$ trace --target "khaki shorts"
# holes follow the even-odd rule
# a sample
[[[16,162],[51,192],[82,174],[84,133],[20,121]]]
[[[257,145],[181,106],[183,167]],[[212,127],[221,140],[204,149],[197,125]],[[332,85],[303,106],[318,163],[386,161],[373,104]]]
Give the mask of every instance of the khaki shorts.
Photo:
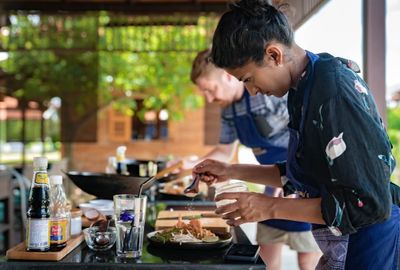
[[[300,252],[321,252],[313,236],[311,231],[297,232],[289,232],[258,223],[257,226],[257,236],[256,238],[259,245],[264,245],[269,244],[280,243],[288,245],[291,249]]]

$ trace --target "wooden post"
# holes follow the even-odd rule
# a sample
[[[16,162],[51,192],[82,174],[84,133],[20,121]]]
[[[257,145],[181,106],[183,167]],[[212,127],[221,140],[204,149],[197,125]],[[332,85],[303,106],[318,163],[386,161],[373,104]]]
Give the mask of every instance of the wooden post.
[[[370,88],[373,94],[383,121],[386,126],[386,100],[385,96],[386,90],[386,72],[385,67],[386,63],[385,59],[386,53],[386,44],[385,40],[386,38],[385,15],[385,1],[367,0],[363,0],[363,39],[364,77]]]

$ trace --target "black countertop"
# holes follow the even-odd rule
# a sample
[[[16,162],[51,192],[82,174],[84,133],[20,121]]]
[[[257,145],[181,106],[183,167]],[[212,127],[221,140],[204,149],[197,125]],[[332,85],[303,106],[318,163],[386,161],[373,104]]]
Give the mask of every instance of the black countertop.
[[[229,246],[222,249],[202,250],[169,249],[154,247],[145,239],[142,258],[135,260],[128,260],[124,261],[117,257],[115,251],[115,247],[109,251],[105,252],[95,252],[89,249],[84,242],[59,262],[8,260],[3,256],[0,260],[0,269],[13,269],[17,270],[30,269],[50,270],[77,269],[88,269],[86,270],[102,269],[169,269],[173,270],[178,269],[194,269],[198,270],[207,269],[226,269],[224,270],[249,269],[253,270],[260,269],[265,269],[265,265],[259,260],[255,263],[225,261],[224,256]],[[249,243],[243,237],[244,233],[240,228],[236,228],[233,232],[234,238],[233,242],[244,243]]]
[[[161,269],[165,270],[169,269],[173,270],[182,269],[194,269],[198,270],[209,269],[239,270],[246,269],[252,270],[265,269],[266,267],[260,259],[255,263],[247,262],[236,262],[224,260],[224,256],[230,246],[218,249],[202,250],[167,249],[152,246],[145,238],[143,248],[143,253],[141,259],[123,261],[116,256],[115,245],[110,251],[104,252],[95,252],[89,249],[84,242],[60,261],[39,261],[7,260],[5,256],[0,257],[0,269],[14,270],[35,269],[45,270],[84,269],[90,270],[99,269]],[[232,229],[233,243],[251,244],[244,232],[238,227]],[[174,205],[174,203],[168,202],[167,204],[176,207],[187,203],[179,202]],[[208,207],[207,202],[202,205]],[[152,231],[151,227],[146,230]]]

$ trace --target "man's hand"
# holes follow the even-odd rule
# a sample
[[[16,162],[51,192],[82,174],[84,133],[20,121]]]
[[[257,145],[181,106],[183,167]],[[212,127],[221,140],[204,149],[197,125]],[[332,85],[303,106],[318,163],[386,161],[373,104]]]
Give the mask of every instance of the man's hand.
[[[222,218],[227,219],[227,224],[233,226],[237,226],[244,223],[261,221],[273,218],[273,202],[274,198],[269,197],[263,194],[250,192],[234,192],[230,193],[226,192],[218,195],[214,200],[218,201],[226,199],[232,200],[236,200],[236,202],[226,205],[217,208],[215,212],[218,214],[223,214]]]
[[[193,168],[193,178],[195,179],[196,176],[199,175],[201,181],[202,181],[208,184],[206,185],[211,185],[217,182],[222,182],[227,180],[230,179],[229,170],[231,166],[229,164],[215,160],[207,159],[197,165]]]

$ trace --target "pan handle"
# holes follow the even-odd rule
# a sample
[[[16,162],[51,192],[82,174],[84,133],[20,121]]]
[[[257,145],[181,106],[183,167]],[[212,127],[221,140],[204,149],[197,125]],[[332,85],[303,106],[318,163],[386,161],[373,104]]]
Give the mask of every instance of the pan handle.
[[[139,189],[138,196],[141,196],[142,194],[143,189],[148,187],[152,185],[154,181],[158,180],[163,177],[164,177],[164,175],[168,174],[181,167],[182,167],[183,163],[182,161],[179,162],[169,167],[164,169],[159,172],[154,176],[149,178],[140,185]]]
[[[181,161],[179,161],[179,162],[171,166],[164,169],[159,172],[154,176],[154,180],[158,180],[165,176],[165,175],[169,174],[175,170],[181,168],[183,166],[183,162]]]

